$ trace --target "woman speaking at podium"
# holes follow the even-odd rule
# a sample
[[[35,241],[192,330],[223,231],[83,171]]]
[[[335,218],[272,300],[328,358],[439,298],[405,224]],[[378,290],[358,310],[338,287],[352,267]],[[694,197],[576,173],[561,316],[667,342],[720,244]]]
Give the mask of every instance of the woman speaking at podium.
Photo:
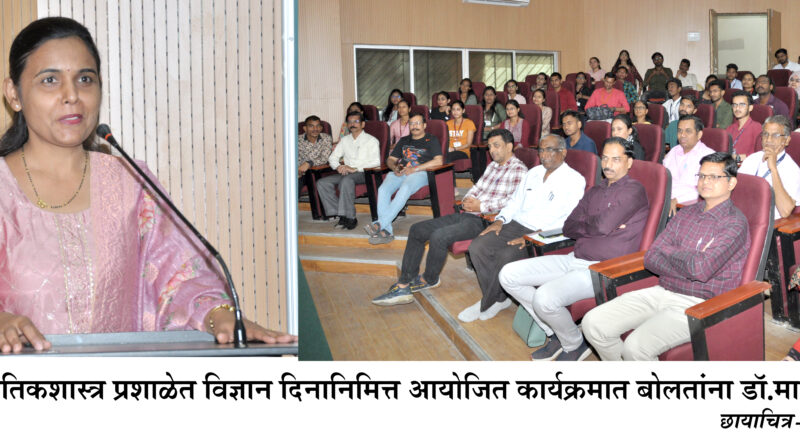
[[[207,253],[166,206],[162,206],[123,159],[98,152],[94,142],[101,101],[100,55],[87,28],[71,19],[54,17],[37,20],[21,31],[12,44],[9,57],[9,78],[4,79],[3,94],[14,114],[12,124],[0,140],[0,352],[19,352],[25,342],[40,350],[51,347],[42,334],[149,331],[197,329],[211,332],[221,344],[233,340],[234,318],[224,280]],[[247,338],[271,343],[296,341],[296,337],[266,329],[246,321]]]

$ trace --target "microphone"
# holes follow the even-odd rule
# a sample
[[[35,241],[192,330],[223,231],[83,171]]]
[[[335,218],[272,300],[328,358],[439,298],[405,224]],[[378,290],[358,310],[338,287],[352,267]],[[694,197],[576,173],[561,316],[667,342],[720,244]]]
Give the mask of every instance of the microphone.
[[[141,176],[150,187],[160,198],[181,220],[201,242],[205,247],[215,258],[221,266],[229,288],[234,305],[235,322],[234,331],[234,344],[236,348],[247,348],[246,333],[241,312],[239,299],[231,276],[226,264],[217,249],[212,245],[201,235],[193,224],[187,220],[183,213],[178,210],[174,204],[164,192],[152,181],[123,149],[114,138],[108,125],[101,124],[97,127],[96,134],[108,142],[117,149],[130,166]]]

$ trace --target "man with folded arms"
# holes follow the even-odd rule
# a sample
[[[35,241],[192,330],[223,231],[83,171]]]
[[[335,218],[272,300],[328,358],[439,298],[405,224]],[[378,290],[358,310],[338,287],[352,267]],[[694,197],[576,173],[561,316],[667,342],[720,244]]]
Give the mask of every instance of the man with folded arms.
[[[789,145],[791,131],[789,119],[782,115],[773,115],[765,121],[761,135],[763,151],[754,153],[747,157],[739,169],[739,173],[761,176],[772,186],[775,197],[775,204],[774,215],[775,219],[789,216],[800,202],[800,168],[786,152],[785,148]]]
[[[498,275],[504,265],[525,257],[525,250],[519,248],[519,243],[524,243],[523,236],[544,230],[559,229],[582,197],[585,187],[585,178],[565,163],[566,151],[566,141],[559,136],[550,134],[541,141],[539,149],[541,164],[528,171],[524,178],[492,224],[481,232],[470,245],[469,251],[482,293],[482,299],[461,312],[457,317],[464,322],[492,319],[498,312],[510,306],[511,302],[501,287]]]
[[[737,166],[730,154],[716,152],[702,158],[697,187],[704,200],[681,210],[656,239],[644,258],[644,267],[659,276],[659,285],[624,294],[591,310],[584,316],[582,325],[585,338],[595,349],[602,360],[657,360],[660,354],[690,340],[690,332],[685,310],[705,300],[736,288],[740,281],[741,273],[750,245],[748,220],[733,204],[729,196],[736,185]],[[623,341],[620,337],[630,330],[634,331]]]
[[[514,139],[512,132],[505,129],[496,129],[489,133],[488,141],[489,151],[493,160],[479,180],[467,193],[462,201],[463,212],[419,222],[411,226],[403,258],[400,277],[397,283],[386,293],[372,300],[373,304],[386,306],[414,302],[412,292],[437,287],[440,282],[439,276],[446,260],[449,246],[455,242],[474,239],[488,224],[480,215],[484,213],[490,214],[499,212],[508,201],[528,170],[522,162],[513,155]],[[418,275],[426,243],[429,243],[424,275]]]
[[[695,116],[682,116],[678,122],[678,135],[679,145],[670,150],[663,160],[663,164],[670,172],[672,179],[671,202],[670,217],[674,215],[677,210],[677,203],[689,203],[698,199],[698,194],[696,176],[700,166],[699,161],[705,156],[714,152],[714,150],[705,145],[701,140],[704,126],[701,120]]]
[[[589,266],[597,262],[629,254],[638,250],[649,209],[646,192],[642,184],[626,175],[633,164],[633,144],[617,136],[605,140],[602,158],[602,165],[606,180],[589,189],[564,223],[563,235],[576,240],[574,251],[566,255],[546,255],[509,263],[500,271],[499,278],[501,284],[531,315],[548,336],[547,344],[530,355],[533,360],[577,361],[585,359],[591,352],[580,331],[573,321],[567,307],[577,301],[593,297],[594,293]]]

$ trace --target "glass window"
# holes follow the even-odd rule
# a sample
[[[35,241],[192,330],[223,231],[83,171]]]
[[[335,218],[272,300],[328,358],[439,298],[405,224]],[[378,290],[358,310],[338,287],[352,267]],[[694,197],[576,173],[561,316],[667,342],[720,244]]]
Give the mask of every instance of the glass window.
[[[555,60],[553,54],[538,54],[524,53],[516,52],[516,79],[519,81],[524,81],[526,76],[543,72],[549,75],[553,73]]]
[[[370,104],[375,105],[380,109],[386,106],[391,89],[400,88],[403,92],[410,91],[410,73],[409,50],[356,48],[356,81],[358,96],[357,100],[363,104]]]
[[[439,91],[455,91],[461,78],[462,70],[462,51],[418,50],[414,50],[414,92],[420,105],[429,103],[433,94]],[[432,108],[437,104],[429,104]]]
[[[488,86],[493,86],[500,91],[506,82],[512,78],[512,53],[500,52],[491,52],[469,51],[469,76],[473,82],[479,81],[483,82]]]

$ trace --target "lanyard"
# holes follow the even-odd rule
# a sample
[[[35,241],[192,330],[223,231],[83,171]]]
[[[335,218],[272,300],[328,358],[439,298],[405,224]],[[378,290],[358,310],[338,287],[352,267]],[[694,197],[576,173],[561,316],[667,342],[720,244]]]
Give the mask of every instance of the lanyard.
[[[739,139],[740,138],[747,125],[746,123],[739,131],[738,136],[734,139],[733,144],[734,149]],[[748,119],[750,119],[749,117]]]
[[[786,152],[784,150],[784,152],[781,156],[777,161],[776,163],[776,167],[780,164],[785,157],[786,156]],[[771,173],[771,169],[770,171],[768,166],[767,170],[761,177],[766,179]],[[759,176],[760,167],[760,163],[756,173],[756,176]]]

